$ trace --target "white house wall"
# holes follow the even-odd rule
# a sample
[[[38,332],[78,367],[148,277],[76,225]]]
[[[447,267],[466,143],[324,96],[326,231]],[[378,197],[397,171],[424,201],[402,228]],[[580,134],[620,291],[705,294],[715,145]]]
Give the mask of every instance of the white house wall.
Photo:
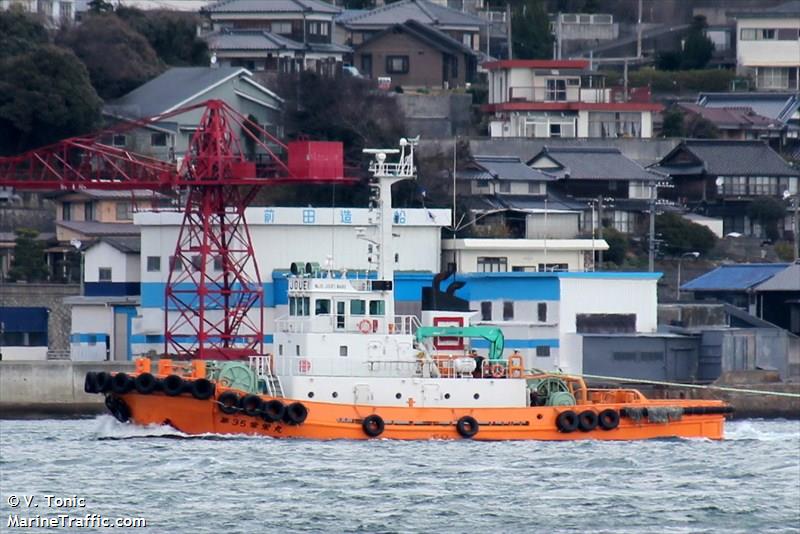
[[[128,255],[118,250],[112,246],[104,242],[100,242],[86,251],[84,255],[85,282],[90,283],[99,282],[99,268],[111,268],[112,282],[116,283],[125,282],[139,282],[138,263],[138,255]],[[129,265],[134,267],[129,271]]]
[[[783,67],[791,67],[800,65],[800,40],[741,40],[741,29],[779,29],[783,28],[800,29],[800,17],[786,18],[757,18],[753,19],[741,18],[737,21],[737,66],[742,67],[764,66]]]

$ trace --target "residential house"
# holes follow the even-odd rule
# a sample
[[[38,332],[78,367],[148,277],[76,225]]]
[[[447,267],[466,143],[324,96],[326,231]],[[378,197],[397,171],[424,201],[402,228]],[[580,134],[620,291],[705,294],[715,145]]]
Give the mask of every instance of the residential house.
[[[76,19],[76,0],[0,0],[0,11],[8,10],[12,7],[20,8],[27,12],[41,16],[46,24],[53,28],[73,24]]]
[[[597,13],[592,14],[586,13],[557,13],[550,16],[550,24],[551,32],[555,38],[555,57],[568,57],[584,48],[617,39],[619,35],[619,24],[614,22],[613,14]]]
[[[666,191],[665,195],[705,215],[722,219],[724,234],[733,232],[761,237],[765,237],[765,230],[758,221],[749,217],[747,208],[754,199],[766,197],[782,199],[784,191],[797,195],[800,172],[789,165],[763,141],[701,140],[685,140],[666,155],[653,169],[669,175],[674,185],[674,189]],[[785,224],[779,226],[790,227]]]
[[[133,236],[103,236],[83,248],[84,260],[84,296],[115,296],[140,295],[140,235]]]
[[[737,69],[738,73],[753,76],[757,90],[761,91],[780,90],[800,90],[800,0],[793,0],[772,8],[762,8],[733,13],[736,19]]]
[[[499,156],[477,155],[457,175],[457,190],[463,202],[470,210],[471,225],[469,233],[474,237],[500,237],[533,239],[544,238],[555,238],[568,239],[577,237],[580,231],[581,205],[567,201],[554,195],[550,190],[557,177],[527,166],[518,156]]]
[[[354,61],[362,74],[371,78],[390,77],[392,86],[453,88],[462,87],[469,82],[473,82],[476,75],[477,57],[473,50],[434,27],[410,19],[405,22],[391,26],[384,30],[374,34],[356,48]]]
[[[240,67],[174,67],[127,94],[106,104],[102,113],[110,121],[124,122],[159,116],[184,107],[200,104],[209,99],[221,99],[241,115],[254,117],[262,127],[275,134],[280,134],[282,130],[280,122],[282,99],[273,92],[255,81],[250,71]],[[204,109],[197,108],[146,125],[120,131],[108,137],[107,142],[113,146],[126,148],[131,151],[165,160],[175,160],[182,157],[200,123]]]
[[[251,69],[290,72],[310,70],[327,75],[334,75],[340,68],[344,58],[352,50],[332,41],[334,18],[342,10],[331,3],[318,0],[224,0],[209,6],[204,11],[210,21],[205,29],[210,48],[225,65],[244,66]],[[290,49],[295,57],[287,55]]]
[[[786,127],[782,122],[757,114],[752,108],[728,107],[723,108],[713,107],[706,107],[692,103],[678,103],[677,108],[686,115],[684,122],[688,124],[697,119],[703,119],[714,125],[719,133],[719,139],[745,140],[760,139],[766,141],[776,148],[780,146]]]
[[[788,143],[797,144],[800,139],[800,92],[737,92],[715,93],[700,93],[697,100],[698,105],[708,108],[739,108],[752,111],[758,115],[774,121],[785,128],[781,145]]]
[[[776,273],[769,279],[757,285],[753,288],[758,303],[759,317],[800,336],[800,259],[796,259],[794,263],[789,265],[783,270]]]
[[[461,272],[558,272],[593,271],[595,266],[593,258],[596,252],[608,250],[609,246],[604,239],[539,239],[466,238],[462,239],[442,239],[443,269]]]
[[[581,146],[545,146],[543,150],[528,162],[531,167],[560,178],[554,184],[554,188],[566,196],[583,203],[583,232],[593,233],[596,226],[601,224],[625,233],[633,233],[641,230],[646,223],[651,197],[663,176],[647,170],[622,154],[618,148]],[[595,220],[594,209],[602,210]]]
[[[488,62],[482,65],[488,72],[488,103],[481,108],[489,115],[489,136],[494,137],[524,137],[543,138],[566,137],[593,138],[616,138],[621,137],[652,138],[653,114],[661,109],[661,105],[648,102],[628,101],[605,86],[605,76],[589,69],[589,60],[501,60]]]
[[[358,47],[375,35],[395,25],[411,20],[440,30],[468,48],[477,51],[481,50],[480,34],[487,24],[483,19],[427,0],[401,0],[375,9],[358,12],[346,12],[339,16],[336,21],[338,28],[334,37],[336,43]]]

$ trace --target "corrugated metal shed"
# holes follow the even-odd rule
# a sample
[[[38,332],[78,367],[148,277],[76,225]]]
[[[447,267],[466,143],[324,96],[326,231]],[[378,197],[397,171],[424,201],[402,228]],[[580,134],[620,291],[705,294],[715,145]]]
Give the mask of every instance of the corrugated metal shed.
[[[767,280],[788,267],[787,263],[773,263],[771,264],[737,264],[723,265],[681,286],[681,290],[692,291],[742,291],[750,289]]]

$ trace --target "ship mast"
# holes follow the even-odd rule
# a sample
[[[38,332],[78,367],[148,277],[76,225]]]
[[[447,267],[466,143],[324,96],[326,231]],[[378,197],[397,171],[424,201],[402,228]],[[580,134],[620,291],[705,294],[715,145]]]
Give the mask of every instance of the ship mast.
[[[371,223],[377,227],[377,241],[375,253],[377,266],[377,276],[379,280],[394,281],[394,262],[393,233],[394,211],[392,207],[392,186],[399,181],[416,178],[416,168],[414,162],[414,150],[418,142],[419,137],[412,139],[402,138],[399,143],[400,149],[364,149],[363,153],[374,154],[374,159],[370,162],[369,170],[372,174],[370,181],[370,201]],[[394,290],[388,292],[385,312],[387,317],[394,317]],[[398,156],[398,160],[394,162],[386,162],[389,154]]]

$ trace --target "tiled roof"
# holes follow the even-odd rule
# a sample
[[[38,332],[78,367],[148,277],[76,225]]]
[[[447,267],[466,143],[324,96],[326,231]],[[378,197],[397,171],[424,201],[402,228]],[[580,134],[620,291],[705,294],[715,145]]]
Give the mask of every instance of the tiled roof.
[[[681,290],[692,291],[742,291],[747,290],[769,279],[786,268],[789,264],[783,263],[776,263],[772,264],[737,264],[723,265],[681,286]]]
[[[789,15],[800,16],[800,0],[794,0],[769,8],[762,8],[750,10],[743,10],[730,13],[730,15],[739,18],[769,18],[785,16]]]
[[[537,197],[529,195],[473,195],[465,198],[466,203],[471,209],[478,210],[541,210],[545,209],[557,211],[583,211],[587,206],[583,203],[566,199],[556,195],[548,194],[546,203],[543,197]]]
[[[303,13],[327,13],[336,14],[342,11],[341,9],[327,2],[316,0],[225,0],[211,5],[205,10],[211,14],[220,13]]]
[[[139,228],[131,223],[108,223],[92,221],[57,221],[56,225],[79,233],[90,237],[113,236],[131,236],[140,234]]]
[[[523,163],[519,157],[509,156],[495,156],[477,155],[473,158],[475,166],[485,171],[492,178],[500,180],[525,181],[552,181],[556,179],[554,176],[530,167]]]
[[[685,140],[662,159],[658,168],[666,172],[670,172],[672,158],[681,151],[687,150],[700,161],[707,174],[714,176],[726,175],[747,176],[800,176],[800,172],[789,166],[778,154],[762,141],[714,140]],[[677,170],[685,165],[675,165]]]
[[[705,107],[697,104],[683,103],[679,103],[678,107],[695,114],[711,122],[716,126],[720,128],[753,129],[765,129],[780,130],[783,126],[783,122],[763,116],[754,112],[752,108],[748,107]]]
[[[756,287],[756,291],[796,291],[800,292],[800,262],[795,262],[787,267]]]
[[[411,20],[427,24],[431,24],[439,26],[485,26],[486,22],[482,19],[471,15],[424,0],[401,0],[342,20],[341,24],[349,28],[389,26]]]
[[[123,253],[140,253],[141,249],[141,238],[138,236],[126,236],[102,237],[97,241],[86,247],[86,249],[90,248],[101,242],[106,243]]]
[[[558,164],[559,168],[542,170],[562,178],[576,179],[623,180],[658,180],[660,176],[646,170],[637,163],[623,155],[617,147],[583,147],[545,146],[542,151],[531,159],[528,164],[545,157],[549,158]]]
[[[223,51],[232,50],[258,50],[262,51],[283,50],[303,50],[302,44],[282,36],[262,30],[224,30],[218,33],[212,34],[206,37],[210,49]]]
[[[796,92],[727,92],[725,93],[700,93],[697,102],[700,106],[711,108],[749,108],[758,114],[771,119],[776,119],[784,122],[788,121],[797,110],[800,105],[800,95]]]
[[[448,35],[432,26],[411,19],[399,24],[395,24],[371,37],[360,46],[364,46],[385,36],[391,33],[399,32],[403,32],[423,42],[436,49],[446,53],[455,54],[466,54],[475,55],[474,51]]]

